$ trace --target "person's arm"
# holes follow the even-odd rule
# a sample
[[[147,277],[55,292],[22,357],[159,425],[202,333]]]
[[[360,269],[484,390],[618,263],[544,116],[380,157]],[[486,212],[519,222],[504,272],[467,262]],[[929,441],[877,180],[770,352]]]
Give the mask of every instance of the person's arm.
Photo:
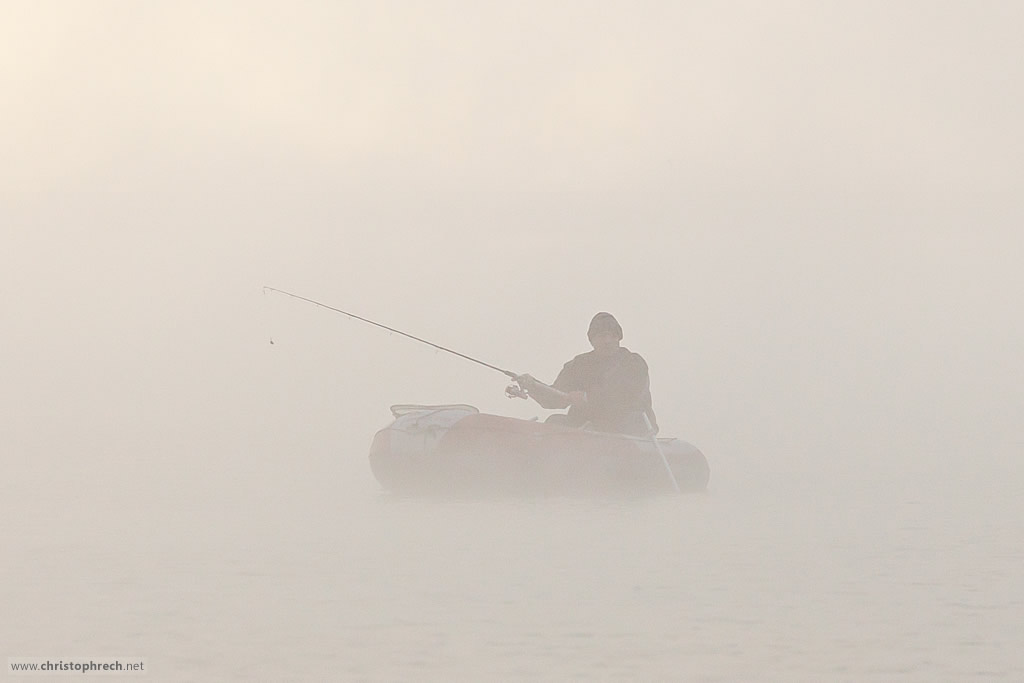
[[[650,393],[649,375],[641,397],[641,403],[643,406],[644,412],[651,426],[652,435],[656,435],[660,429],[658,424],[656,415],[653,409],[651,391]]]
[[[527,391],[530,397],[543,407],[547,409],[562,409],[568,407],[571,403],[570,395],[543,383],[527,374],[517,377],[517,381],[523,389]]]
[[[640,395],[640,403],[650,425],[652,435],[656,435],[660,429],[658,424],[656,415],[653,409],[650,387],[649,369],[645,361],[641,357],[637,356],[641,370],[640,375],[642,379],[642,389]]]

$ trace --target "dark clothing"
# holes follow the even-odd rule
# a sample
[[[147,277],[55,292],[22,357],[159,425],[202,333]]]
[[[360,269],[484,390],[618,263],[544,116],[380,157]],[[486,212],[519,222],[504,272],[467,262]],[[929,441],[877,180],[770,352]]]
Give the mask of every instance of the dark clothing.
[[[600,355],[594,351],[579,355],[565,364],[552,386],[562,392],[585,391],[588,398],[584,404],[571,406],[568,412],[568,424],[575,426],[587,424],[589,428],[599,431],[641,435],[646,434],[647,430],[643,417],[646,412],[652,424],[656,426],[649,384],[648,366],[641,356],[620,346],[611,355]]]

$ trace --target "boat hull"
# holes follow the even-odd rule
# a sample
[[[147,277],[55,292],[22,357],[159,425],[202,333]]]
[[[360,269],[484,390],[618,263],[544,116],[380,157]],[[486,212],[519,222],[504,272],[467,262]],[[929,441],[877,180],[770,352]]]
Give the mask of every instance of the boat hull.
[[[673,493],[675,489],[665,465],[666,460],[681,491],[705,491],[711,474],[705,457],[695,446],[677,439],[657,439],[665,458],[664,462],[652,439],[582,430],[565,426],[480,413],[470,406],[395,406],[395,421],[375,434],[369,458],[372,472],[383,487],[396,493],[434,495],[508,494],[515,495],[559,495],[616,494],[635,495]]]

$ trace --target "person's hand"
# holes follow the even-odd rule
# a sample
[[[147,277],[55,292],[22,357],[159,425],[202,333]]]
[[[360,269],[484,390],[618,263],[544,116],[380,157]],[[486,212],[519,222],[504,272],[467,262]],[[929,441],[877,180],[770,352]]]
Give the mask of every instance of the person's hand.
[[[538,381],[529,374],[524,374],[516,377],[515,380],[524,390],[529,391],[537,387]]]
[[[577,405],[586,403],[586,392],[582,391],[573,391],[568,393],[568,399],[570,405]]]

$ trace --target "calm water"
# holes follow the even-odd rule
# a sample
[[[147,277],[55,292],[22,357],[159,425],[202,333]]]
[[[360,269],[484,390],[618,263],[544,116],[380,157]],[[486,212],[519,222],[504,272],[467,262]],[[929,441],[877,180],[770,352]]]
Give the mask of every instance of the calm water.
[[[23,499],[22,513],[4,520],[0,630],[1,656],[140,655],[148,661],[150,681],[210,680],[528,680],[857,681],[1024,680],[1024,526],[1014,485],[997,486],[984,495],[957,494],[955,489],[871,485],[870,480],[812,488],[797,478],[731,480],[714,475],[708,494],[648,500],[428,501],[382,495],[367,478],[338,489],[327,481],[296,494],[294,486],[258,491],[245,484],[222,493],[128,497],[103,507],[75,497],[37,507]]]

